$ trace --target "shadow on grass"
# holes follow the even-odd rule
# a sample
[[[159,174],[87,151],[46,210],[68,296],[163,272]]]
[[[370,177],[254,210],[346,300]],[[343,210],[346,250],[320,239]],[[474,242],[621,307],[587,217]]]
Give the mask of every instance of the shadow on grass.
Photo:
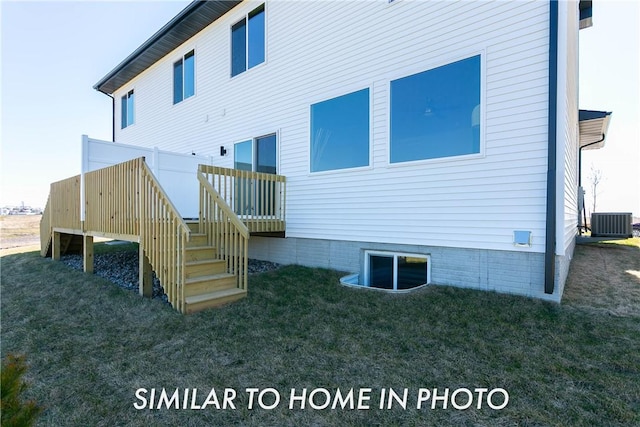
[[[47,406],[40,421],[45,425],[415,425],[628,425],[640,424],[636,397],[640,394],[640,326],[636,319],[595,315],[584,311],[521,297],[447,287],[430,287],[409,295],[389,295],[341,287],[338,272],[292,266],[249,278],[249,296],[238,303],[184,317],[161,303],[141,298],[101,279],[31,253],[2,258],[2,352],[26,353],[31,363],[29,374],[31,397]],[[236,410],[134,410],[136,389],[198,389],[203,393],[227,387],[237,391]],[[441,402],[432,410],[429,401],[420,411],[415,407],[419,388],[438,389],[440,394],[460,388],[505,388],[511,397],[507,407],[499,411],[473,406],[467,410],[443,409]],[[291,388],[301,388],[331,390],[372,388],[370,410],[288,409]],[[247,387],[274,388],[281,393],[283,402],[272,410],[248,409]],[[382,388],[408,389],[408,408],[379,409]]]
[[[640,238],[603,243],[577,245],[566,284],[563,299],[563,304],[606,313],[618,316],[640,317]]]

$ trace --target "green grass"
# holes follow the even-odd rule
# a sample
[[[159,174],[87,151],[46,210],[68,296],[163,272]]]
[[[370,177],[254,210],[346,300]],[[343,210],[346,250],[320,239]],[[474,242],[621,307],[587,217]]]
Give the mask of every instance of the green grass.
[[[293,266],[250,278],[248,298],[232,305],[183,317],[159,301],[147,300],[96,277],[71,270],[64,265],[31,253],[2,257],[2,353],[25,353],[30,366],[27,377],[31,384],[28,397],[45,407],[39,425],[187,425],[318,425],[415,426],[432,425],[601,425],[640,425],[640,316],[619,317],[513,296],[446,287],[430,287],[415,293],[399,296],[339,286],[337,272]],[[236,410],[134,410],[135,390],[139,388],[197,388],[206,394],[212,389],[237,389]],[[420,388],[456,389],[463,387],[505,388],[511,397],[507,408],[496,412],[484,405],[482,409],[415,409],[415,396]],[[290,388],[373,389],[370,410],[289,410],[287,400]],[[247,387],[276,388],[284,400],[275,410],[247,409]],[[409,389],[409,408],[377,409],[380,388]]]
[[[640,237],[632,237],[632,238],[617,240],[612,240],[604,241],[597,244],[612,245],[621,245],[635,247],[640,247]]]

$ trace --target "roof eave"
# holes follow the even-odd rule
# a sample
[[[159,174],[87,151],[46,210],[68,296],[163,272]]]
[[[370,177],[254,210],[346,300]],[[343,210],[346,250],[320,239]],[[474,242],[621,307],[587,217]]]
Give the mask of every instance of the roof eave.
[[[579,132],[580,130],[579,143],[581,148],[586,149],[598,149],[604,147],[606,135],[608,131],[609,124],[612,112],[589,110],[579,110]]]
[[[108,95],[112,94],[119,88],[153,65],[162,58],[202,30],[207,26],[221,17],[242,1],[240,0],[212,0],[208,1],[196,0],[189,4],[179,13],[139,47],[92,87]]]

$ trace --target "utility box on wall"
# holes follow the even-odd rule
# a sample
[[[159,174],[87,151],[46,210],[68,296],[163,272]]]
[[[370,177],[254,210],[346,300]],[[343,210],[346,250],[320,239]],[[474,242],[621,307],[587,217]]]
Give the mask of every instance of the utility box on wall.
[[[614,237],[627,238],[633,236],[632,225],[632,213],[592,213],[591,218],[591,236],[596,237]]]

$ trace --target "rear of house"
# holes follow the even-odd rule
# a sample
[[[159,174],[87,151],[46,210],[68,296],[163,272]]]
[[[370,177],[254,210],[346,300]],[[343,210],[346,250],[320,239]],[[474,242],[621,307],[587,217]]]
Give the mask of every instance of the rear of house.
[[[114,98],[114,142],[176,152],[211,156],[218,166],[287,176],[285,235],[252,235],[249,245],[249,257],[282,263],[326,267],[356,274],[347,281],[397,290],[424,282],[506,292],[560,301],[573,250],[578,222],[578,151],[580,142],[578,108],[578,32],[591,2],[423,2],[400,0],[326,2],[248,1],[236,2],[194,2],[94,86]]]

